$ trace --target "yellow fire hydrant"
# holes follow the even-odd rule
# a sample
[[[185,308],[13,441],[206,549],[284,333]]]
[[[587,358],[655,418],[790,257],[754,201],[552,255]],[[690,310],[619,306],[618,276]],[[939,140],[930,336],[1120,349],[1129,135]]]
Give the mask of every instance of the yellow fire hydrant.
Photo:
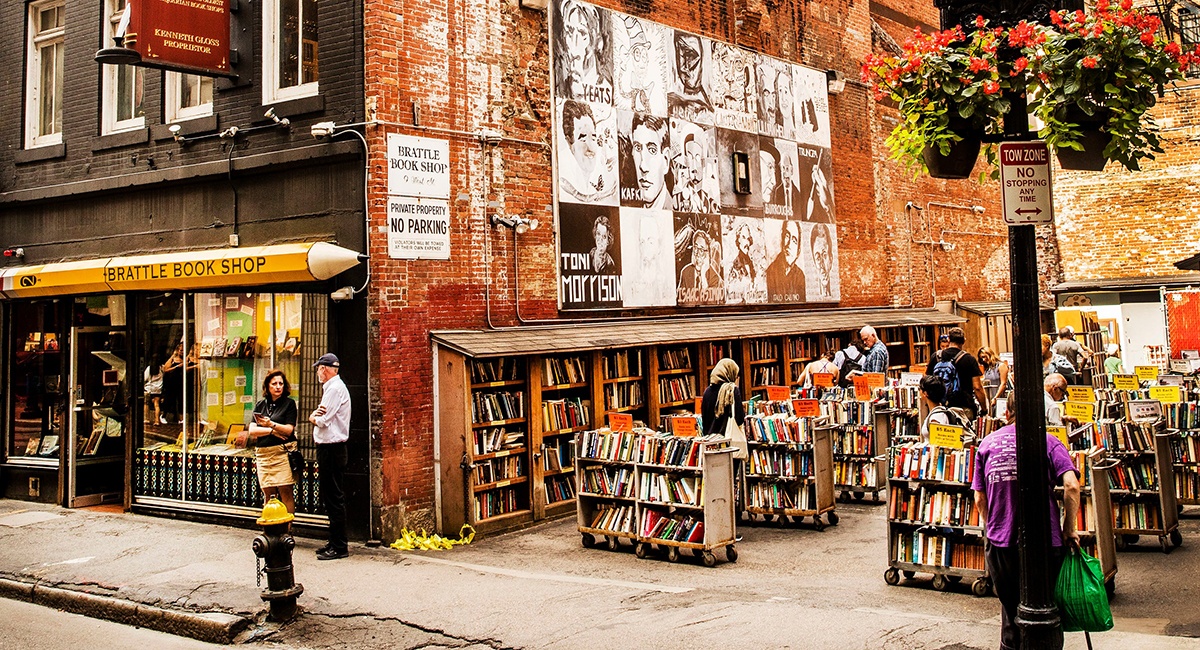
[[[264,506],[257,523],[264,527],[264,533],[254,538],[252,546],[254,554],[264,561],[268,587],[259,596],[269,604],[271,620],[281,622],[291,619],[296,613],[298,596],[303,593],[303,586],[295,583],[292,558],[295,541],[289,533],[290,525],[294,517],[278,499],[272,497]]]

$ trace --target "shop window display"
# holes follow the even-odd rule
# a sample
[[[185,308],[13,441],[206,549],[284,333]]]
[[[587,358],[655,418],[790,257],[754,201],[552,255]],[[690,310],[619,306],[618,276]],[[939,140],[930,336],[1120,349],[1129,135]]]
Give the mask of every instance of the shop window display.
[[[57,303],[14,304],[13,310],[11,346],[14,360],[9,391],[11,420],[8,453],[8,460],[20,459],[24,461],[43,458],[46,463],[57,464],[65,421],[65,400],[64,390],[66,369],[62,352],[62,333],[53,330],[57,327]]]
[[[253,405],[261,398],[261,382],[271,368],[280,368],[287,376],[301,412],[315,408],[320,398],[320,387],[309,368],[308,352],[316,349],[318,355],[326,344],[327,300],[322,294],[244,293],[203,293],[149,299],[145,307],[149,324],[142,342],[144,397],[143,401],[144,441],[135,454],[135,497],[165,498],[230,506],[259,507],[262,502],[255,472],[254,450],[237,446],[238,437],[252,420]],[[320,500],[316,490],[315,448],[309,427],[301,425],[296,432],[307,463],[302,475],[296,477],[295,494],[298,513],[319,514]],[[162,382],[155,380],[157,370]]]

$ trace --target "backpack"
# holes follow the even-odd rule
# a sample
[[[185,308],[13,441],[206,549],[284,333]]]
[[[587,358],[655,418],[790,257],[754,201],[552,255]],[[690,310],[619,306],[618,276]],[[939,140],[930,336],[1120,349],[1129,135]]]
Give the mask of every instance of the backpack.
[[[945,386],[947,401],[951,395],[961,392],[961,383],[956,363],[967,353],[960,349],[958,353],[953,359],[947,359],[940,351],[937,355],[937,362],[934,366],[931,374],[940,378]]]
[[[865,355],[860,350],[857,357],[853,359],[844,350],[842,351],[843,361],[840,372],[838,386],[844,388],[848,387],[853,384],[853,380],[849,375],[853,372],[861,372]]]
[[[962,427],[965,433],[974,433],[974,422],[965,410],[957,407],[947,407],[943,405],[935,406],[930,412],[930,416],[934,413],[945,413],[947,417],[947,423],[952,426]]]
[[[1067,357],[1058,353],[1053,353],[1050,363],[1049,372],[1061,374],[1070,383],[1074,384],[1076,376],[1076,369]]]

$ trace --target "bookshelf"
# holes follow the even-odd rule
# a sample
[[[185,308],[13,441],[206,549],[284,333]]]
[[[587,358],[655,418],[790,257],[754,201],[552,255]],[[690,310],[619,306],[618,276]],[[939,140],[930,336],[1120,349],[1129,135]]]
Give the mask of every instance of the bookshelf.
[[[575,494],[573,437],[575,433],[592,428],[594,423],[592,386],[594,355],[590,353],[559,354],[532,358],[531,401],[539,406],[540,421],[534,423],[535,443],[533,459],[538,464],[534,490],[535,515],[544,517],[546,509],[567,509]]]
[[[765,393],[765,386],[783,385],[784,379],[783,337],[761,337],[742,340],[743,359],[740,365],[742,370],[743,392],[747,399],[759,394]]]
[[[920,366],[922,373],[932,357],[933,352],[937,350],[937,337],[934,332],[934,328],[930,326],[913,326],[910,348],[910,363],[913,368]]]
[[[1176,431],[1178,435],[1172,439],[1171,449],[1172,453],[1173,476],[1178,505],[1200,505],[1200,402],[1189,401],[1185,402],[1163,404],[1167,428]]]
[[[698,413],[696,402],[707,382],[697,375],[698,351],[695,345],[664,345],[651,347],[647,385],[656,387],[648,394],[649,423],[656,424],[660,431],[670,431],[670,415],[694,415]]]
[[[971,592],[980,598],[992,592],[992,586],[987,574],[984,556],[984,531],[970,485],[975,467],[975,447],[972,441],[959,449],[935,446],[928,443],[914,442],[891,447],[889,456],[888,535],[889,567],[884,574],[885,583],[893,586],[900,583],[901,576],[910,580],[918,573],[931,574],[934,590],[944,591],[963,579],[971,580]]]
[[[916,386],[891,386],[875,391],[875,401],[876,427],[886,431],[884,448],[904,443],[921,441],[920,427],[922,419],[919,391]]]
[[[880,492],[887,489],[886,463],[882,457],[888,446],[888,413],[876,410],[876,401],[856,401],[852,399],[853,391],[845,391],[846,395],[840,401],[824,401],[822,405],[831,425],[834,485],[844,502],[852,498],[862,501],[867,493],[871,493],[873,502],[880,503]]]
[[[877,333],[880,339],[887,347],[889,355],[889,364],[887,370],[888,377],[898,379],[902,372],[908,372],[913,364],[910,327],[890,327],[881,329]]]
[[[646,351],[640,348],[600,351],[598,363],[601,369],[600,385],[605,413],[610,412],[631,413],[635,420],[645,423],[649,422],[648,403]]]
[[[620,549],[622,538],[634,544],[635,555],[640,559],[647,557],[652,548],[665,549],[668,561],[678,562],[684,549],[700,557],[705,565],[711,567],[716,565],[715,550],[724,548],[728,561],[736,562],[732,451],[721,436],[685,438],[643,429],[625,432],[599,429],[578,433],[576,473],[581,490],[576,501],[577,524],[584,548],[594,548],[602,538],[610,551]]]
[[[745,517],[754,521],[757,517],[782,522],[785,517],[798,524],[806,517],[812,517],[814,528],[824,530],[823,514],[829,525],[836,525],[839,520],[835,510],[831,429],[821,424],[819,418],[797,416],[791,401],[759,401],[754,402],[744,424],[749,453],[746,461],[744,493],[741,506]]]
[[[529,404],[526,388],[526,370],[524,359],[478,359],[470,362],[470,389],[468,394],[470,419],[470,439],[468,447],[467,489],[468,515],[474,526],[489,520],[522,515],[530,511],[530,439],[528,422]]]
[[[822,335],[799,335],[795,336],[784,337],[784,368],[786,372],[785,382],[789,386],[801,386],[800,376],[807,365],[818,358],[824,350],[821,346]]]
[[[1104,449],[1095,448],[1090,450],[1074,450],[1071,454],[1080,477],[1081,494],[1077,526],[1081,547],[1100,561],[1107,593],[1111,597],[1115,590],[1115,576],[1117,572],[1116,550],[1112,516],[1099,516],[1100,513],[1112,513],[1112,507],[1109,485],[1109,471],[1116,466],[1107,459]],[[1062,513],[1062,487],[1055,487],[1055,495]]]

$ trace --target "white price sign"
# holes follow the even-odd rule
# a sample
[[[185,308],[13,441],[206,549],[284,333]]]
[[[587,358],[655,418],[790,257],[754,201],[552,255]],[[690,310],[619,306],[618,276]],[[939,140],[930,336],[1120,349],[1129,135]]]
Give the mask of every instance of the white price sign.
[[[1047,146],[1043,141],[1029,142],[1004,142],[999,145],[1003,216],[1007,225],[1041,224],[1053,222],[1053,209],[1050,170],[1050,158]]]

